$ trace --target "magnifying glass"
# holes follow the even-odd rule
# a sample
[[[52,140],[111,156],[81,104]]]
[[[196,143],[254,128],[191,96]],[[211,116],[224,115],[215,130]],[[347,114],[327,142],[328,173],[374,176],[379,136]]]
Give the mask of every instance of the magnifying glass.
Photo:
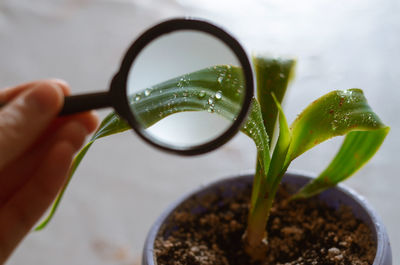
[[[129,48],[124,56],[119,70],[112,79],[109,91],[105,92],[69,96],[65,97],[65,103],[60,115],[66,115],[89,110],[107,107],[113,107],[118,115],[122,118],[146,141],[152,145],[167,151],[183,155],[192,155],[201,154],[217,148],[232,138],[239,129],[247,114],[253,94],[253,78],[250,63],[244,50],[237,40],[222,29],[206,21],[185,18],[165,21],[145,31]]]

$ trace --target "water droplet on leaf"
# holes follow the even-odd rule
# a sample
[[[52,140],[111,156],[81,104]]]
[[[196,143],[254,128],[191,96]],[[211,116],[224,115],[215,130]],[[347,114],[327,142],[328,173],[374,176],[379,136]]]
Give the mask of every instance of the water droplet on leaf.
[[[215,95],[215,98],[216,100],[220,100],[222,97],[222,92],[221,91],[217,91]]]

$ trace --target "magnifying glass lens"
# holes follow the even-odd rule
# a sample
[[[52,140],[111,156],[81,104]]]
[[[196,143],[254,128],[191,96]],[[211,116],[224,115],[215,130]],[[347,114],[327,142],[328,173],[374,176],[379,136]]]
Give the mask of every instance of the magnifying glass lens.
[[[239,60],[234,52],[222,41],[210,34],[194,30],[179,30],[158,37],[146,45],[135,58],[129,71],[127,82],[127,95],[131,110],[139,129],[144,136],[160,145],[174,149],[186,149],[205,144],[216,139],[225,133],[232,125],[241,111],[245,96],[244,77]]]

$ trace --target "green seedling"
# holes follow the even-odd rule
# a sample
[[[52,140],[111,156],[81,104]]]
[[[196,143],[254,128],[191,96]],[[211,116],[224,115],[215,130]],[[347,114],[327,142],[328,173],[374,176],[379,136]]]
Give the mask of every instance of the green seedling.
[[[263,259],[268,251],[268,241],[266,226],[274,198],[282,178],[291,162],[300,155],[315,146],[335,136],[345,136],[343,143],[332,161],[322,173],[299,191],[291,199],[307,198],[331,187],[353,175],[360,168],[375,154],[389,131],[389,127],[385,126],[369,106],[361,89],[335,90],[317,99],[302,111],[294,122],[289,126],[280,105],[289,83],[293,76],[295,61],[254,57],[253,59],[257,82],[257,98],[253,98],[249,116],[240,130],[253,140],[257,148],[257,159],[249,210],[247,227],[243,239],[244,249],[255,260]],[[146,116],[143,120],[150,121],[145,126],[150,126],[162,119],[175,113],[186,111],[208,111],[232,121],[240,106],[240,97],[236,89],[243,85],[243,77],[239,68],[226,65],[219,65],[172,79],[155,86],[144,92],[134,95],[131,102],[137,110],[143,110],[140,115]],[[78,153],[73,162],[68,180],[54,203],[48,216],[35,230],[39,230],[45,227],[54,215],[64,194],[69,182],[91,145],[98,139],[125,131],[131,127],[112,111],[102,122],[99,128],[85,147]],[[279,125],[276,143],[273,148],[270,140],[274,137],[275,122]],[[179,82],[182,78],[189,81],[183,86]],[[221,81],[221,75],[231,77]]]

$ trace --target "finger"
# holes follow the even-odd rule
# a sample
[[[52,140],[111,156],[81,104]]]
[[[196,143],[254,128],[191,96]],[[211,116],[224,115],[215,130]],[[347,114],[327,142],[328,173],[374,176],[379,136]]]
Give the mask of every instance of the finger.
[[[53,201],[64,182],[74,153],[77,149],[71,143],[64,141],[55,144],[47,155],[41,166],[36,173],[15,195],[0,211],[0,264],[6,260],[9,255],[22,239],[30,230]]]
[[[56,123],[63,123],[74,120],[79,122],[85,126],[89,133],[92,133],[97,127],[99,123],[99,119],[98,116],[95,111],[86,111],[88,112],[84,112],[66,116],[60,117],[59,116],[55,122]]]
[[[38,82],[52,82],[60,86],[64,95],[69,95],[70,93],[70,89],[68,85],[64,80],[58,79],[49,79],[45,80],[40,80],[22,84],[17,86],[4,88],[0,90],[0,103],[3,103],[8,102],[15,98],[18,95],[24,91],[31,88],[36,86]]]
[[[93,111],[88,111],[90,112],[85,112],[66,116],[60,117],[59,117],[53,121],[46,131],[38,138],[37,143],[45,142],[46,141],[55,134],[56,131],[65,124],[71,121],[75,121],[79,122],[84,125],[88,133],[92,133],[97,127],[99,123],[99,119],[97,114]]]
[[[99,118],[96,112],[94,111],[90,111],[82,113],[72,115],[72,118],[79,120],[82,124],[84,124],[89,133],[90,133],[94,132],[97,128],[99,124]]]
[[[38,144],[25,155],[12,162],[4,170],[0,171],[0,185],[1,189],[0,198],[0,207],[6,203],[24,184],[35,172],[49,150],[56,142],[67,141],[72,144],[75,149],[79,149],[82,145],[86,137],[89,133],[85,125],[78,121],[72,120],[62,126],[51,139],[47,139],[47,141]]]
[[[2,168],[8,163],[20,155],[34,143],[40,134],[44,132],[51,122],[56,116],[61,108],[63,101],[62,89],[59,85],[53,82],[38,82],[35,87],[28,89],[15,98],[8,104],[0,110],[0,168]]]
[[[22,92],[37,85],[37,82],[53,82],[60,86],[62,90],[64,95],[70,95],[70,89],[68,85],[65,81],[58,79],[47,79],[49,80],[44,80],[27,83],[18,86],[5,88],[0,91],[0,102],[7,102],[11,100],[16,96]],[[80,113],[66,116],[57,118],[55,122],[52,123],[51,128],[55,131],[62,124],[70,120],[75,120],[77,119],[87,126],[88,132],[93,132],[97,127],[99,123],[99,119],[97,115],[94,111],[87,111],[89,112]]]

